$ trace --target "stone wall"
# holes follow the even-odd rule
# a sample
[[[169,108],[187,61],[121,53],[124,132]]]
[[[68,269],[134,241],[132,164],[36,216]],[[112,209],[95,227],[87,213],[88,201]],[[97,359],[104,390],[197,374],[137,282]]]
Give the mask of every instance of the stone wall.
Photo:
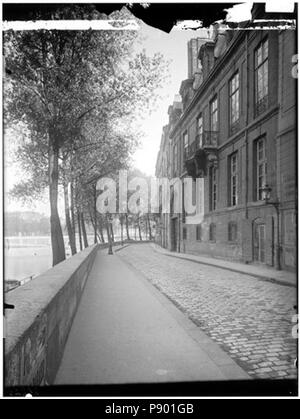
[[[5,331],[5,386],[34,386],[49,385],[53,383],[60,364],[67,338],[87,279],[95,258],[99,245],[94,245],[59,264],[23,286],[11,291],[6,298],[6,302],[15,305],[15,310],[6,310]]]

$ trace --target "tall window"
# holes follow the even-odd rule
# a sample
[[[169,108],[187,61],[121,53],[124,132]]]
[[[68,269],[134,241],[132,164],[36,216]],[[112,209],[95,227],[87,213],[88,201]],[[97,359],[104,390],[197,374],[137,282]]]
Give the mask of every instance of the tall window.
[[[172,184],[170,187],[170,215],[172,216],[174,213],[174,187]]]
[[[178,147],[177,142],[174,146],[174,170],[175,174],[177,172],[178,164]]]
[[[235,153],[229,157],[229,171],[230,175],[229,179],[230,187],[230,198],[229,202],[230,206],[234,206],[238,204],[238,157],[237,153]]]
[[[201,113],[197,120],[197,128],[198,142],[197,146],[198,148],[202,148],[203,144],[203,117]]]
[[[210,103],[210,127],[211,131],[218,131],[218,99],[216,95],[213,100]]]
[[[268,91],[268,39],[265,39],[258,47],[255,51],[255,110],[256,116],[262,112],[267,109]]]
[[[239,119],[240,108],[239,99],[239,73],[237,72],[231,79],[229,83],[229,104],[230,110],[229,108],[230,116],[230,130],[233,131],[237,128],[238,123]]]
[[[215,167],[210,167],[209,171],[210,191],[210,211],[212,211],[216,210],[217,200],[217,172]]]
[[[262,189],[266,184],[267,169],[266,148],[266,143],[265,138],[259,138],[261,139],[257,140],[255,149],[256,153],[256,200],[261,201],[263,197],[262,196]]]
[[[188,146],[189,148],[188,134],[186,131],[183,136],[184,150],[184,157],[187,158],[188,158]]]

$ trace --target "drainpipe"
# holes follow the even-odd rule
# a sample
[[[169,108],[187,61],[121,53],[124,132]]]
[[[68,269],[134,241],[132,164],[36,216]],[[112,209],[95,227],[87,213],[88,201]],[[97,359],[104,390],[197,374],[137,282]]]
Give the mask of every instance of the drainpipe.
[[[279,203],[275,205],[273,204],[276,210],[277,218],[277,233],[276,252],[276,264],[275,266],[276,270],[281,270],[281,249],[280,230],[280,203],[278,202]]]
[[[249,110],[249,69],[248,48],[248,31],[246,31],[245,43],[246,59],[246,110],[245,125],[246,129],[245,130],[245,142],[246,164],[246,181],[245,202],[245,218],[248,219],[248,210],[249,188],[249,153],[248,146],[249,148],[248,139],[248,132]]]

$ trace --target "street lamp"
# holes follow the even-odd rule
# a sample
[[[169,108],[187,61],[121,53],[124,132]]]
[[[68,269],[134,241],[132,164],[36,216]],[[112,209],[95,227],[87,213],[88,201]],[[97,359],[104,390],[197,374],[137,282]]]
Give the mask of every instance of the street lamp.
[[[112,246],[111,236],[110,225],[110,218],[109,220],[110,215],[107,211],[106,216],[106,225],[107,229],[108,243],[108,255],[113,255]]]
[[[280,238],[280,212],[279,208],[280,204],[279,200],[277,199],[274,201],[270,201],[271,197],[272,188],[267,184],[265,184],[261,189],[262,194],[262,198],[267,206],[268,204],[272,205],[275,208],[277,216],[277,240],[275,248],[276,250],[276,255],[275,260],[276,266],[275,266],[277,270],[281,270],[281,266],[280,255],[281,251]]]

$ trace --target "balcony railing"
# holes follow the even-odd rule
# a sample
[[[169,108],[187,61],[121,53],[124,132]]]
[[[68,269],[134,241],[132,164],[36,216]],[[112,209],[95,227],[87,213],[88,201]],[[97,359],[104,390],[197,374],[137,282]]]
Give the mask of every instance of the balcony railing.
[[[196,136],[194,141],[187,146],[184,150],[184,159],[187,160],[192,159],[197,151],[200,149],[206,150],[205,149],[209,150],[216,149],[218,145],[218,132],[216,131],[204,131],[201,136],[199,135]]]

